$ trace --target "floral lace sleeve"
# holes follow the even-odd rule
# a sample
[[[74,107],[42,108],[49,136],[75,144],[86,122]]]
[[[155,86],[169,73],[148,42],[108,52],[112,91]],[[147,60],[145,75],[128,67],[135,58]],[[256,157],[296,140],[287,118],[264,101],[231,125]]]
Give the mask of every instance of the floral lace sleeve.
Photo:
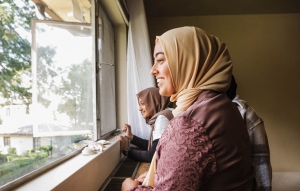
[[[177,117],[172,120],[162,136],[157,147],[157,170],[155,176],[155,181],[156,187],[153,189],[150,187],[144,187],[140,186],[133,189],[139,191],[145,190],[170,190],[174,191],[179,190],[205,190],[205,183],[216,171],[216,162],[212,144],[208,136],[204,127],[196,121],[183,117]]]

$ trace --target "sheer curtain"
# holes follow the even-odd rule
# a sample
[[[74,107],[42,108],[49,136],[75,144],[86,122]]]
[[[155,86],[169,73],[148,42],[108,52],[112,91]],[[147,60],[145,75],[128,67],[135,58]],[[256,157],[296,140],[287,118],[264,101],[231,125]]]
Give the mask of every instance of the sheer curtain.
[[[150,47],[146,17],[144,9],[144,4],[142,0],[127,0],[127,6],[130,20],[129,23],[128,37],[127,58],[127,92],[128,124],[130,124],[132,128],[132,133],[135,135],[145,139],[149,139],[150,126],[146,124],[144,119],[138,109],[138,105],[137,98],[136,94],[140,91],[146,88],[155,86],[154,77],[150,74],[150,70],[152,66],[151,52]]]

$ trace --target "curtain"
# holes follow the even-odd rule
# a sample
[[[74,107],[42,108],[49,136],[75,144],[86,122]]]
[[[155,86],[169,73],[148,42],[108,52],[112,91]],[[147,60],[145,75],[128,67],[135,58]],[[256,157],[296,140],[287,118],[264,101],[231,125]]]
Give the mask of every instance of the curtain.
[[[140,91],[146,88],[155,86],[154,77],[150,73],[152,62],[149,37],[148,34],[148,30],[145,12],[144,7],[144,2],[141,0],[127,0],[127,6],[130,20],[128,26],[129,27],[128,32],[127,59],[127,102],[128,124],[131,125],[132,133],[137,136],[145,139],[149,139],[150,126],[146,124],[144,119],[138,109],[138,102],[136,94]]]

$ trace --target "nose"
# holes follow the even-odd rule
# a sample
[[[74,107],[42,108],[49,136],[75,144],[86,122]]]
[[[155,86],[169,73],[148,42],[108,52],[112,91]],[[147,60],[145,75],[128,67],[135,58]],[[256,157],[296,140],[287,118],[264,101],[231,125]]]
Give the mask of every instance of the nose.
[[[150,72],[151,75],[156,76],[157,74],[156,64],[154,64],[151,69]]]

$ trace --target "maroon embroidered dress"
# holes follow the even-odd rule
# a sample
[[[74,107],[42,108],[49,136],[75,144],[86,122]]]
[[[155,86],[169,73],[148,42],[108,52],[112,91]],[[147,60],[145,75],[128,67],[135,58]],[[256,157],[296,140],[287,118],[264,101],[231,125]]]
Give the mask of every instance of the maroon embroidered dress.
[[[174,90],[171,94],[170,100],[177,103],[173,112],[174,116],[164,132],[156,148],[156,162],[151,163],[156,165],[156,171],[154,175],[155,188],[138,186],[131,190],[186,191],[194,190],[207,191],[250,191],[255,187],[251,157],[251,145],[245,124],[235,104],[229,99],[225,93],[230,85],[233,66],[226,44],[217,37],[209,34],[199,28],[191,26],[187,26],[172,29],[157,37],[153,55],[155,59],[151,72],[156,78],[161,92],[166,95],[170,94],[169,90]],[[135,184],[129,180],[123,185]]]
[[[165,191],[169,190],[173,191],[178,190],[182,191],[191,190],[236,190],[245,191],[252,190],[253,182],[253,170],[251,166],[251,150],[249,137],[247,133],[245,125],[236,107],[228,98],[225,93],[222,94],[209,90],[202,92],[194,104],[193,104],[184,112],[177,116],[172,120],[163,134],[157,146],[157,170],[155,176],[155,188],[139,186],[131,190],[158,190]]]

